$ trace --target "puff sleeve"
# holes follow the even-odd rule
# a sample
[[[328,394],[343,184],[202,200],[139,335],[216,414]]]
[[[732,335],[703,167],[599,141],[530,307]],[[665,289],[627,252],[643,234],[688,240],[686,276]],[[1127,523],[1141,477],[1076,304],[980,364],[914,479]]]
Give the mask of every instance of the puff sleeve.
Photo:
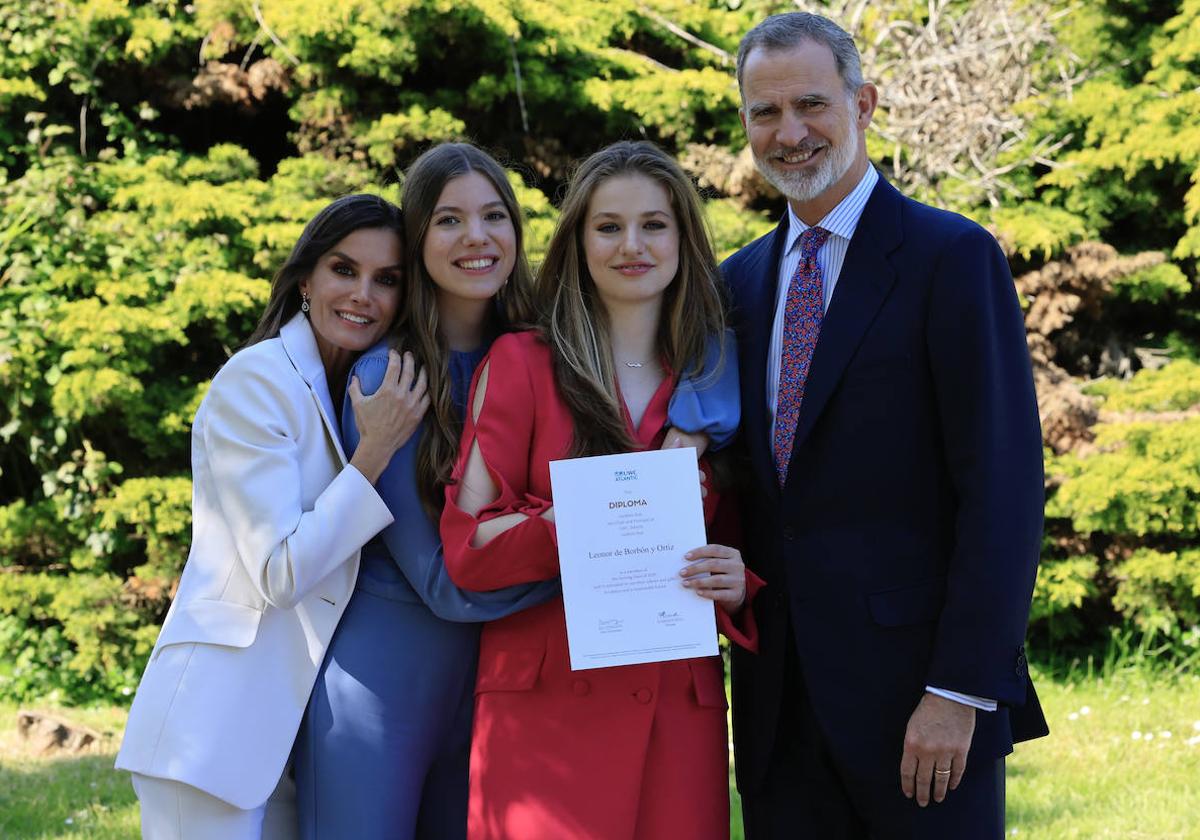
[[[719,450],[730,442],[736,434],[740,421],[740,387],[736,341],[732,330],[726,330],[723,337],[709,336],[704,366],[698,375],[680,377],[667,410],[670,426],[691,434],[702,433],[708,436],[714,450]]]

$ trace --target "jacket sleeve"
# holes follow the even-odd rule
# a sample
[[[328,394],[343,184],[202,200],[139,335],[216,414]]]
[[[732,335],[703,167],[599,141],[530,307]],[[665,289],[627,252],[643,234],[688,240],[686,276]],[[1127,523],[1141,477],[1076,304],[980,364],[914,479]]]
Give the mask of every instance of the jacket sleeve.
[[[758,652],[759,637],[754,605],[758,594],[767,584],[760,576],[751,570],[748,563],[745,570],[746,580],[746,598],[742,609],[733,617],[717,607],[718,631],[735,644],[750,652]],[[706,525],[710,542],[737,548],[741,551],[745,551],[739,507],[732,496],[710,490],[705,499]],[[709,507],[710,500],[715,500],[713,505]]]
[[[935,270],[928,311],[927,348],[941,428],[944,455],[957,501],[952,554],[948,566],[947,589],[926,684],[1015,705],[1025,701],[1027,676],[1023,642],[1041,544],[1044,493],[1041,433],[1022,316],[1006,260],[991,235],[973,225],[957,234],[948,244]]]
[[[759,641],[757,624],[754,614],[753,603],[758,593],[766,584],[760,577],[747,568],[746,573],[746,594],[744,606],[736,615],[732,615],[717,607],[717,621],[718,631],[733,643],[752,653],[757,653]]]
[[[736,340],[732,330],[727,329],[722,337],[710,336],[703,370],[695,376],[683,376],[676,386],[668,408],[668,419],[672,426],[690,434],[703,433],[710,438],[714,450],[721,449],[731,441],[736,434],[740,420],[740,389]]]
[[[511,587],[491,592],[472,592],[456,586],[447,573],[436,523],[431,521],[422,506],[417,484],[416,455],[423,427],[395,454],[376,484],[377,491],[396,519],[380,535],[392,559],[413,589],[435,615],[444,620],[459,622],[491,621],[536,605],[557,596],[561,591],[557,580]],[[386,354],[372,351],[360,358],[352,370],[364,395],[372,394],[381,386],[387,363]],[[355,451],[360,439],[354,419],[352,404],[347,396],[343,406],[341,427],[345,450],[349,456]]]
[[[477,372],[472,385],[458,461],[447,489],[441,524],[446,566],[453,581],[463,588],[480,591],[493,590],[516,584],[553,579],[559,576],[558,555],[555,526],[542,515],[553,503],[529,492],[529,464],[535,429],[536,403],[528,362],[514,336],[505,335],[498,339]],[[476,442],[500,496],[472,517],[457,506],[459,484],[471,451]],[[470,545],[478,523],[511,514],[522,514],[526,519],[477,548]],[[479,377],[484,370],[489,372],[483,406],[476,421],[471,418]]]
[[[250,579],[265,601],[283,610],[293,607],[317,583],[356,552],[393,518],[368,480],[355,468],[346,464],[306,510],[301,493],[301,446],[314,444],[298,440],[299,413],[319,410],[306,384],[291,370],[285,372],[265,364],[239,363],[236,357],[216,379],[208,393],[201,432],[205,455],[221,516],[226,522]]]

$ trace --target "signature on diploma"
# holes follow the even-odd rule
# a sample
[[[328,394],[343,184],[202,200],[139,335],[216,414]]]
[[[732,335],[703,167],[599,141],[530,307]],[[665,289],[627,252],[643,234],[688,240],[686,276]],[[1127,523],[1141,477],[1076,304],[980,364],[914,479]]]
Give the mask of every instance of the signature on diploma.
[[[673,626],[677,624],[682,620],[678,611],[664,611],[658,611],[656,618],[657,623],[666,626]]]
[[[602,618],[598,620],[598,629],[600,633],[605,634],[618,633],[623,631],[624,619],[608,618]]]

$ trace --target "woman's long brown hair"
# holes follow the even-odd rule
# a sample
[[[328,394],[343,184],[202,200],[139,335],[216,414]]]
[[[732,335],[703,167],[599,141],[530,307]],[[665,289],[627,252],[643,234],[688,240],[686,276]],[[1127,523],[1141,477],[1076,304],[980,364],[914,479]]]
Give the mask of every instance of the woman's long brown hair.
[[[524,254],[522,212],[505,171],[490,155],[470,143],[444,143],[427,150],[412,163],[405,176],[402,198],[407,247],[408,294],[396,326],[394,344],[412,352],[426,373],[432,406],[419,443],[416,469],[419,496],[427,514],[436,519],[444,503],[444,490],[457,457],[463,419],[454,405],[449,370],[449,347],[440,328],[435,284],[424,264],[423,253],[425,237],[444,187],[453,179],[475,171],[487,179],[499,195],[514,226],[516,258],[512,273],[496,298],[493,324],[488,325],[493,333],[534,322],[532,273]]]
[[[344,238],[361,229],[388,229],[402,237],[404,232],[400,208],[377,195],[365,194],[350,194],[332,201],[307,223],[286,261],[274,275],[267,304],[257,326],[244,345],[249,346],[278,335],[282,326],[300,310],[301,300],[299,285],[311,275],[319,259],[331,250]]]
[[[723,335],[725,322],[722,286],[700,200],[689,178],[672,158],[653,143],[623,141],[611,145],[587,158],[575,171],[568,186],[559,220],[537,279],[537,296],[547,309],[544,333],[552,349],[557,387],[574,420],[573,457],[621,452],[636,448],[628,432],[617,393],[615,368],[611,350],[609,320],[587,267],[582,237],[589,204],[597,188],[609,178],[625,175],[642,175],[662,185],[668,192],[679,227],[679,264],[677,274],[665,291],[657,338],[657,353],[674,374],[700,376],[709,338]]]

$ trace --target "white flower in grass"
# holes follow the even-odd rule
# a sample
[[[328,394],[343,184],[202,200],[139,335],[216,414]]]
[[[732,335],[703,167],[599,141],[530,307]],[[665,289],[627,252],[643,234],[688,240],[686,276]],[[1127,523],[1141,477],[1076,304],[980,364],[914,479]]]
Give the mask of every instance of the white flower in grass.
[[[1169,739],[1172,737],[1173,733],[1169,730],[1163,730],[1159,732],[1159,738]]]
[[[1150,701],[1149,697],[1144,697],[1141,702],[1142,705],[1149,705]]]
[[[1190,747],[1200,744],[1200,735],[1189,737],[1185,743]]]
[[[1073,721],[1078,719],[1079,716],[1077,712],[1072,712],[1068,714],[1068,720],[1069,720]]]
[[[1131,738],[1136,741],[1143,739],[1143,733],[1138,730],[1134,730],[1131,735]]]
[[[69,817],[64,820],[64,823],[68,825],[72,825],[74,823],[74,819],[71,817]]]
[[[1193,722],[1192,728],[1196,731],[1200,732],[1200,720]]]
[[[1154,739],[1154,733],[1149,732],[1144,734],[1144,740],[1148,742]]]
[[[1082,715],[1090,715],[1091,711],[1090,707],[1085,705],[1080,709],[1079,713]]]

